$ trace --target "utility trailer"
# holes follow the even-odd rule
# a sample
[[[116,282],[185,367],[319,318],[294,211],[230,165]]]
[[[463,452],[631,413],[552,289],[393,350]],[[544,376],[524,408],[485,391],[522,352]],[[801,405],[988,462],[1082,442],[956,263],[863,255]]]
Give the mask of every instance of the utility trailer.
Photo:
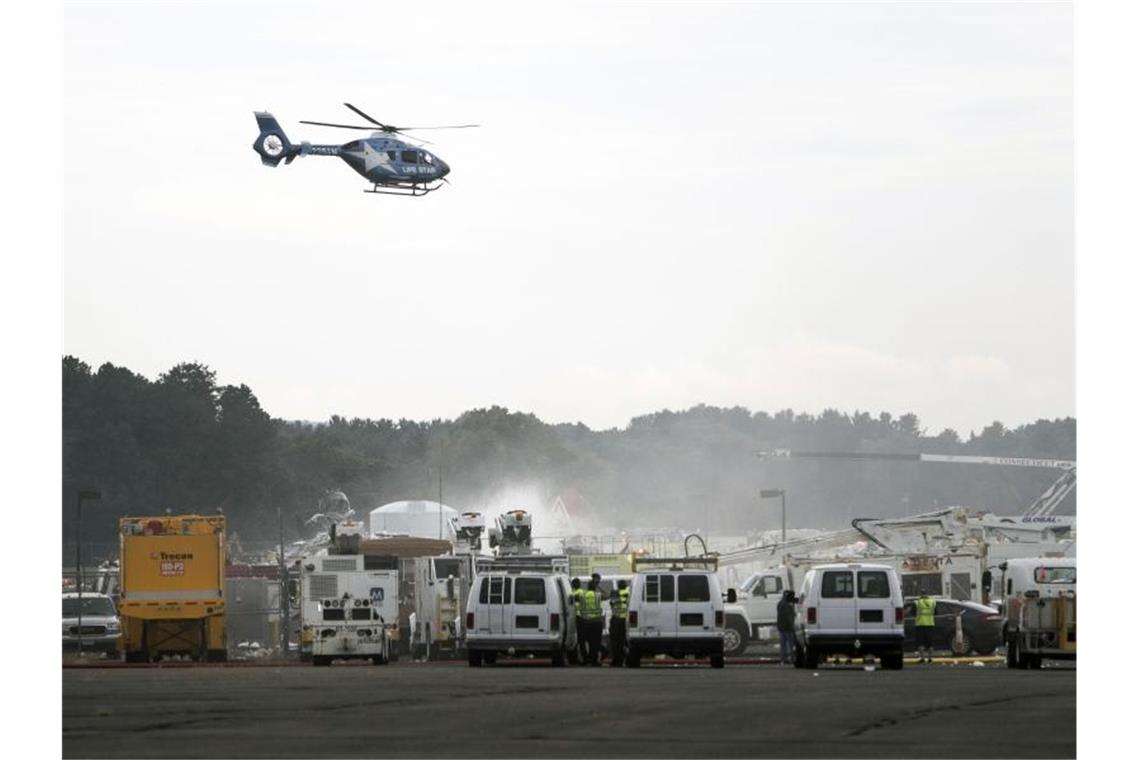
[[[1077,612],[1076,559],[1041,557],[1013,559],[1001,564],[1004,605],[1003,636],[1007,649],[1007,666],[1011,668],[1030,669],[1040,668],[1043,659],[1075,660],[1077,653]]]
[[[310,659],[317,666],[329,665],[335,659],[366,659],[378,664],[387,664],[393,657],[390,635],[398,620],[398,578],[396,570],[370,570],[365,568],[365,556],[361,554],[316,556],[302,561],[301,590],[303,659]]]
[[[128,517],[120,519],[120,580],[118,609],[122,622],[121,647],[127,662],[151,662],[166,656],[188,656],[201,661],[224,661],[227,655],[225,633],[225,594],[226,522],[224,516],[168,515],[152,517]]]

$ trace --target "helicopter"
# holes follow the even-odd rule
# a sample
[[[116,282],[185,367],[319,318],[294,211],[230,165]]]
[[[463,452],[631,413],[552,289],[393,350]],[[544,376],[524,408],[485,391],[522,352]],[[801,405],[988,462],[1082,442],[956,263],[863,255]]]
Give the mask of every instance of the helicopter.
[[[283,160],[289,165],[297,156],[314,155],[338,156],[373,185],[363,192],[418,197],[442,188],[451,169],[446,162],[419,146],[401,139],[403,133],[411,130],[472,128],[479,126],[474,124],[422,127],[397,127],[380,122],[349,103],[343,104],[373,126],[363,126],[301,120],[302,124],[371,131],[371,135],[342,145],[292,144],[272,114],[267,112],[254,112],[260,132],[252,148],[259,154],[264,165],[275,167]]]

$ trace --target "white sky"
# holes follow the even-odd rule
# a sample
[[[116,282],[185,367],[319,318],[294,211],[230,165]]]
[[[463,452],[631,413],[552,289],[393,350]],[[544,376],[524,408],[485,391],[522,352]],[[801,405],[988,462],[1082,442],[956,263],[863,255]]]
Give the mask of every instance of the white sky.
[[[497,403],[553,420],[620,427],[633,415],[703,402],[760,409],[914,411],[932,432],[1074,414],[1073,103],[1072,11],[1068,4],[799,4],[495,6],[75,3],[64,6],[64,350],[96,365],[109,360],[153,377],[181,360],[203,360],[226,382],[249,383],[271,415],[320,420],[329,415],[430,418]],[[254,154],[254,110],[270,109],[293,141],[344,142],[360,134],[296,124],[301,119],[357,123],[345,100],[390,123],[481,123],[482,129],[423,133],[452,168],[452,186],[422,200],[365,195],[363,180],[338,158],[310,157],[270,170]]]

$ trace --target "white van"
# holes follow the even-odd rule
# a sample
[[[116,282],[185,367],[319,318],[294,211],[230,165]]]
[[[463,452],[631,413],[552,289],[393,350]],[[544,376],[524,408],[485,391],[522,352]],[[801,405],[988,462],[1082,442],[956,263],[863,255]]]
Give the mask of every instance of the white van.
[[[901,669],[903,665],[904,627],[904,602],[897,573],[890,565],[862,563],[843,563],[814,566],[805,574],[801,594],[797,601],[795,629],[796,641],[795,663],[797,667],[816,668],[821,655],[840,654],[855,656],[873,655],[879,658],[884,668]]]
[[[709,656],[712,668],[724,668],[724,602],[715,569],[699,569],[682,565],[638,570],[634,576],[631,590],[627,632],[628,640],[627,667],[639,667],[641,658],[646,655],[667,654],[677,658],[687,655]],[[735,600],[735,592],[731,592],[730,600]]]
[[[475,575],[466,606],[465,644],[468,651],[469,665],[476,667],[493,663],[500,652],[512,655],[534,654],[550,657],[553,666],[563,666],[577,645],[573,606],[568,578],[565,574],[519,571],[492,571]]]

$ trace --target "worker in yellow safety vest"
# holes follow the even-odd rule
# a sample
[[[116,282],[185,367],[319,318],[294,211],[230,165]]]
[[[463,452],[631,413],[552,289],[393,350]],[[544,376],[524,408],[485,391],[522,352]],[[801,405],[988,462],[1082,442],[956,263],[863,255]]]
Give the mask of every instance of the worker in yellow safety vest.
[[[579,665],[585,665],[587,660],[586,653],[586,637],[583,618],[583,591],[579,578],[572,578],[571,583],[571,600],[573,604],[578,658]]]
[[[622,665],[624,657],[627,638],[627,617],[629,608],[630,590],[625,579],[618,581],[617,587],[610,599],[611,611],[609,626],[610,639],[611,667],[618,667]]]
[[[932,662],[932,645],[935,617],[936,601],[926,593],[916,601],[915,635],[919,656],[919,662]]]
[[[590,665],[597,666],[601,664],[600,660],[603,626],[603,612],[601,604],[601,594],[596,580],[591,579],[587,589],[581,592],[582,600],[582,617],[587,649],[587,659]]]

